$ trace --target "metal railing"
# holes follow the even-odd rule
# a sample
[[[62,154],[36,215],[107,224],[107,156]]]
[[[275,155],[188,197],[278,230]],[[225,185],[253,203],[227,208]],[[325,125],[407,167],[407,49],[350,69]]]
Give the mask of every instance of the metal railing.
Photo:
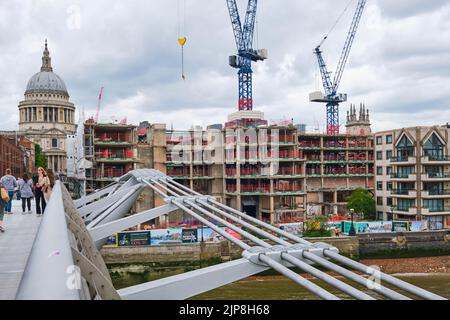
[[[415,172],[412,172],[408,173],[393,173],[390,175],[392,179],[408,179],[411,175],[415,175]]]
[[[105,264],[94,244],[67,190],[60,181],[56,181],[51,197],[47,205],[18,290],[15,299],[22,300],[77,300],[102,298],[107,299],[120,299],[114,287]]]
[[[424,155],[424,158],[429,158],[427,159],[431,162],[450,162],[450,156],[446,156],[428,155]]]
[[[410,158],[416,157],[413,155],[411,156],[401,156],[393,157],[390,159],[391,163],[397,163],[404,162],[408,162]]]
[[[427,191],[430,196],[441,196],[450,195],[450,190],[444,190],[438,189],[436,190],[424,190],[426,193]]]
[[[392,191],[391,189],[391,194],[396,195],[409,195],[410,192],[415,191],[417,190],[413,189],[393,189]]]
[[[443,207],[439,207],[425,208],[424,206],[424,209],[427,209],[429,212],[434,213],[446,212],[450,212],[450,206],[445,206]]]
[[[436,172],[432,173],[423,173],[429,178],[450,178],[450,173],[443,173]]]

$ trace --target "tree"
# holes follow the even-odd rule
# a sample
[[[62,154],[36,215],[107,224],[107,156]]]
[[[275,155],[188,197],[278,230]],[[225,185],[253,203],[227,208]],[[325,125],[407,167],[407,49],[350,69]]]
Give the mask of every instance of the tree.
[[[41,145],[36,144],[35,147],[35,165],[38,169],[40,167],[44,168],[47,168],[47,159],[40,146]]]
[[[373,220],[376,219],[376,204],[374,199],[371,193],[367,190],[362,188],[358,188],[346,199],[348,203],[347,208],[352,209],[357,213],[362,214],[365,219]]]
[[[330,237],[332,233],[331,230],[326,229],[326,223],[329,219],[325,216],[318,216],[310,220],[306,221],[306,230],[303,234],[304,237]]]

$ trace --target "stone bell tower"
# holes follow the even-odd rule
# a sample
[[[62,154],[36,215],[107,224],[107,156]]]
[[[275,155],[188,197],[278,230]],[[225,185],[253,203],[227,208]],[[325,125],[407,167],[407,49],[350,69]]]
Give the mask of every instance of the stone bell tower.
[[[369,111],[364,104],[361,103],[359,110],[359,117],[355,105],[350,105],[350,109],[347,113],[347,117],[346,132],[349,135],[357,135],[366,136],[372,133],[370,120]]]

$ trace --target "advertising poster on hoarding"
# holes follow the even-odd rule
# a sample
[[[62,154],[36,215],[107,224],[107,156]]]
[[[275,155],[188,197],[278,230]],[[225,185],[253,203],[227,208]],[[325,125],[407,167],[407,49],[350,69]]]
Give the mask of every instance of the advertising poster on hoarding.
[[[341,231],[342,233],[342,222],[340,221],[328,221],[330,222],[323,223],[322,228],[323,228],[329,231],[331,230],[335,230],[337,229]]]
[[[115,234],[107,238],[107,243],[106,241],[105,247],[116,247],[118,246],[117,235],[118,234]]]
[[[183,229],[182,232],[182,243],[197,243],[198,241],[198,229],[196,228],[194,229]]]
[[[303,232],[303,223],[289,223],[285,224],[281,224],[278,226],[279,228],[280,229],[294,235],[298,236],[302,236]]]
[[[369,225],[368,222],[354,222],[354,226],[356,233],[367,233],[369,229]],[[342,224],[343,225],[342,232],[348,234],[350,230],[351,224],[351,222],[347,221],[343,221]]]
[[[409,222],[398,221],[394,221],[393,226],[394,231],[399,232],[408,232],[409,230]]]
[[[202,237],[204,242],[219,242],[223,240],[224,238],[223,236],[219,234],[215,231],[210,228],[199,228],[198,231],[198,240],[199,242],[202,241]],[[224,230],[226,229],[224,228],[220,228]]]
[[[118,245],[121,246],[146,246],[150,245],[150,241],[151,237],[150,231],[144,231],[140,232],[130,232],[118,233]]]
[[[372,222],[368,222],[368,228],[367,232],[370,233],[386,233],[391,232],[392,228],[392,222],[390,221],[376,221]]]
[[[415,232],[427,231],[428,230],[428,226],[427,221],[412,221],[410,224],[410,231]]]
[[[182,229],[180,228],[174,228],[170,229],[166,229],[152,230],[151,233],[151,245],[158,245],[171,244],[182,243]]]

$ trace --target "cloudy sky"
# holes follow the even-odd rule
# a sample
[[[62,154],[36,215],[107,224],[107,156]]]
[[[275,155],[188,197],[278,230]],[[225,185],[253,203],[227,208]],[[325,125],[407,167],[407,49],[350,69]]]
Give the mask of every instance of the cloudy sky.
[[[127,117],[133,124],[146,119],[152,123],[173,123],[175,128],[185,129],[191,126],[225,122],[227,115],[237,110],[237,71],[228,66],[228,56],[236,50],[225,0],[98,0],[94,1],[74,0],[1,0],[0,5],[0,130],[15,130],[18,126],[17,104],[22,100],[28,79],[40,69],[44,39],[48,38],[54,71],[64,79],[73,103],[88,116],[95,113],[99,88],[105,86],[104,100],[100,117],[106,119]],[[368,0],[367,5],[340,89],[349,95],[349,102],[341,106],[341,123],[349,104],[364,102],[370,109],[375,130],[417,125],[444,124],[450,121],[450,2],[446,0]],[[307,123],[309,131],[325,129],[325,106],[308,102],[308,94],[321,88],[320,77],[313,50],[334,23],[347,4],[349,0],[259,0],[257,36],[259,47],[269,49],[269,60],[254,65],[254,97],[255,109],[263,111],[269,121],[274,122],[294,118],[296,123]],[[323,47],[325,58],[331,70],[335,70],[356,4],[355,0]],[[186,81],[181,80],[181,53],[177,41],[179,30],[189,38],[185,49]],[[180,27],[179,5],[186,1],[185,27]],[[247,0],[237,0],[242,13]]]

